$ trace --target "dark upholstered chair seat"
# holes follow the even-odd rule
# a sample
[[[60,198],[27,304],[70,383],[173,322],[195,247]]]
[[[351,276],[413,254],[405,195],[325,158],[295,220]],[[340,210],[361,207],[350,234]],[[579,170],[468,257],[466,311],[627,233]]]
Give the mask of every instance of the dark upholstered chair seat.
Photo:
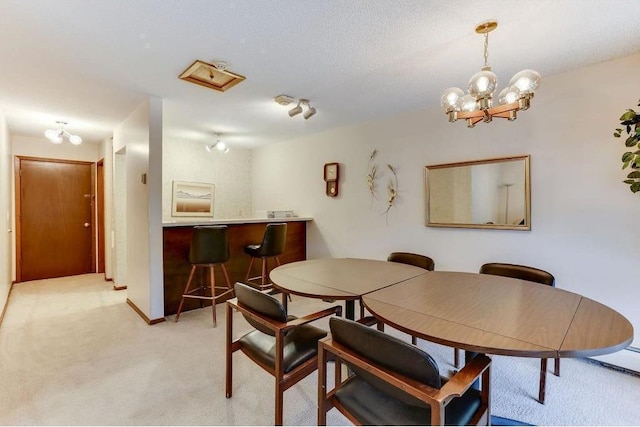
[[[356,376],[349,381],[336,391],[335,399],[364,425],[429,425],[431,420],[431,408],[426,404],[418,406],[409,404],[394,398],[372,386]],[[481,404],[480,392],[475,389],[469,389],[463,396],[455,399],[445,407],[445,425],[465,425],[469,424]]]
[[[308,360],[317,356],[317,342],[326,336],[327,332],[311,325],[302,325],[285,334],[283,349],[283,369],[284,373],[288,373]],[[246,334],[239,340],[242,346],[243,351],[266,365],[275,369],[275,364],[276,340],[274,336],[268,335],[257,330],[255,330]],[[296,316],[289,316],[289,320],[295,320]]]

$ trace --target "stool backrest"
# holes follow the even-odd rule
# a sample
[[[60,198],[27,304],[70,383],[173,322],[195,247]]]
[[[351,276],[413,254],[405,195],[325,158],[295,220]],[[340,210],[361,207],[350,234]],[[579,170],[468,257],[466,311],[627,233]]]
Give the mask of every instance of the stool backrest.
[[[266,225],[262,243],[260,247],[260,256],[264,257],[279,256],[284,252],[286,242],[287,230],[287,223],[270,223]]]
[[[207,264],[222,263],[228,261],[230,257],[228,238],[228,227],[225,225],[220,225],[216,226],[194,226],[190,245],[189,258],[190,264]]]
[[[546,271],[531,267],[520,265],[501,263],[488,263],[483,265],[482,265],[479,272],[482,274],[488,274],[514,278],[539,283],[544,285],[555,286],[555,279],[553,275]]]
[[[416,266],[430,271],[434,271],[434,261],[429,257],[423,255],[411,253],[403,252],[392,252],[388,257],[387,261],[401,263]]]

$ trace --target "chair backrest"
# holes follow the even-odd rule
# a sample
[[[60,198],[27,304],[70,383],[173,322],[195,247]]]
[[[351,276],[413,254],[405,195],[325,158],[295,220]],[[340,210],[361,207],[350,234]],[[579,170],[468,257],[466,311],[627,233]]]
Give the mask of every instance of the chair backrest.
[[[228,261],[230,257],[228,238],[228,227],[225,225],[220,225],[216,226],[198,226],[194,227],[190,245],[189,256],[189,262],[192,264],[205,264],[222,263]]]
[[[264,257],[281,255],[284,251],[286,242],[287,228],[287,223],[270,223],[266,225],[262,243],[260,247],[260,256]]]
[[[364,358],[375,364],[435,388],[440,388],[442,383],[437,364],[431,356],[417,347],[382,332],[353,321],[332,316],[330,320],[330,329],[333,340],[350,349]],[[420,406],[429,406],[424,403],[376,377],[368,371],[347,363],[350,368],[362,379],[383,392],[409,404]]]
[[[531,267],[520,265],[501,263],[488,263],[481,266],[479,273],[515,278],[529,281],[551,286],[555,286],[555,277],[550,273],[543,270]]]
[[[234,290],[239,304],[248,308],[270,319],[281,322],[287,322],[287,314],[283,305],[275,298],[249,286],[242,283],[236,282],[234,285]],[[243,314],[248,323],[258,330],[269,335],[274,336],[274,331],[257,322],[249,317]]]
[[[388,257],[387,261],[395,262],[400,263],[416,266],[433,272],[435,266],[434,261],[429,257],[422,255],[404,252],[392,252]]]

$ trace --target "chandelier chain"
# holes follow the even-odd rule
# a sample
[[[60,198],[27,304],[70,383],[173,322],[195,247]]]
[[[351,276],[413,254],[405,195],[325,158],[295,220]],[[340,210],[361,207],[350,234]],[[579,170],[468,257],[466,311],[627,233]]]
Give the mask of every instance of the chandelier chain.
[[[484,34],[485,38],[484,43],[484,66],[487,67],[488,67],[488,32],[485,32]]]

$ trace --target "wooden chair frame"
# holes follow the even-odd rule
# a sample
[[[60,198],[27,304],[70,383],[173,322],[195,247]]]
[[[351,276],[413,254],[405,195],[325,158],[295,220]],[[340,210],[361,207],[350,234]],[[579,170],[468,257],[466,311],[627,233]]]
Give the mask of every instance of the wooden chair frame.
[[[253,310],[241,304],[235,298],[226,302],[226,394],[227,399],[232,397],[232,365],[233,353],[240,350],[263,369],[275,378],[275,425],[283,425],[283,393],[293,385],[315,371],[318,366],[317,355],[311,358],[288,373],[284,373],[282,362],[283,358],[284,337],[286,333],[297,327],[333,314],[342,316],[342,306],[334,306],[285,323],[272,320]],[[233,314],[236,310],[245,315],[269,329],[274,331],[276,343],[275,366],[272,367],[257,360],[249,353],[245,351],[239,339],[233,341]]]
[[[335,398],[336,391],[350,380],[349,376],[343,383],[341,363],[345,361],[366,370],[371,374],[421,400],[431,407],[431,425],[445,425],[444,412],[444,407],[455,398],[460,396],[473,385],[476,380],[481,376],[481,405],[472,420],[473,425],[488,425],[490,421],[490,371],[491,359],[485,355],[478,355],[462,369],[453,376],[440,389],[436,389],[387,369],[371,362],[344,346],[334,341],[329,336],[319,341],[318,366],[318,425],[326,425],[326,412],[335,407],[355,425],[362,425],[359,421],[341,405]],[[335,360],[335,387],[331,390],[327,390],[327,360]]]

